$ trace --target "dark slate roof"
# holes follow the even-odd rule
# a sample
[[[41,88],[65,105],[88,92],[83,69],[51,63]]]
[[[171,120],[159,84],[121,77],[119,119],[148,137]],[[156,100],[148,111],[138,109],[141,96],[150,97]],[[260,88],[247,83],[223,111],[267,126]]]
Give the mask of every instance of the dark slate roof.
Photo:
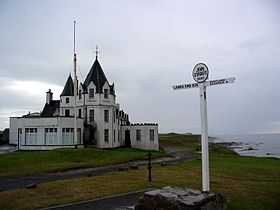
[[[48,104],[46,103],[40,116],[43,117],[52,117],[57,109],[59,109],[60,105],[60,100],[54,100],[50,101],[50,104]]]
[[[102,93],[103,91],[103,85],[104,85],[106,81],[108,81],[105,75],[99,62],[98,63],[98,59],[96,59],[93,64],[84,82],[85,89],[86,88],[87,88],[91,81],[95,84],[96,88],[96,93]]]
[[[74,96],[74,84],[71,76],[70,74],[65,85],[63,91],[60,96]]]

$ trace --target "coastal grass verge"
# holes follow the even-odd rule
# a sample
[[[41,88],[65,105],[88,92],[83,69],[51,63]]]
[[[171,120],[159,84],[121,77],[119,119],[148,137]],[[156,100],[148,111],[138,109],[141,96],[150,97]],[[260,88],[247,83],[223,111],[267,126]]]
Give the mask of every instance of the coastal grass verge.
[[[239,157],[232,159],[228,157],[220,158],[214,157],[211,161],[211,190],[215,192],[219,192],[225,195],[228,203],[228,210],[235,210],[239,209],[250,210],[256,210],[277,209],[279,205],[280,187],[280,178],[279,160],[263,158],[257,158],[258,162],[252,158],[244,157]],[[117,172],[111,172],[100,176],[79,178],[49,182],[38,185],[35,189],[20,189],[9,191],[0,192],[1,201],[0,202],[0,209],[28,210],[61,204],[99,198],[110,195],[134,191],[151,187],[147,180],[147,170],[144,165],[137,170],[133,170]],[[152,173],[153,181],[151,186],[155,187],[171,186],[188,187],[196,189],[201,189],[201,160],[194,160],[192,161],[187,161],[174,165],[161,166],[157,165],[153,166]]]
[[[223,193],[228,201],[228,210],[257,210],[278,209],[279,205],[280,189],[280,160],[273,158],[247,157],[242,157],[222,146],[214,144],[210,146],[210,177],[211,191]],[[86,177],[56,181],[41,184],[33,189],[20,189],[9,191],[0,192],[0,210],[13,209],[17,210],[34,209],[61,204],[104,197],[110,195],[134,191],[151,187],[147,180],[148,173],[146,167],[142,166],[137,170],[133,170],[113,172],[98,176],[90,177]],[[197,189],[201,189],[201,161],[198,157],[198,159],[165,166],[153,165],[152,172],[152,187],[173,186],[187,187]],[[186,135],[172,134],[164,136],[165,146],[178,147],[196,153],[200,151],[196,148],[199,146],[199,137],[190,137]],[[186,142],[191,138],[195,138],[192,143]]]
[[[106,149],[85,148],[80,149],[59,149],[48,151],[22,151],[6,154],[0,155],[0,177],[13,177],[20,176],[37,175],[45,173],[64,171],[74,169],[96,167],[106,165],[122,163],[127,162],[133,160],[140,160],[147,159],[147,151],[142,150],[138,149],[126,148]],[[153,151],[152,154],[153,157],[158,157],[165,156],[165,153],[162,151]]]

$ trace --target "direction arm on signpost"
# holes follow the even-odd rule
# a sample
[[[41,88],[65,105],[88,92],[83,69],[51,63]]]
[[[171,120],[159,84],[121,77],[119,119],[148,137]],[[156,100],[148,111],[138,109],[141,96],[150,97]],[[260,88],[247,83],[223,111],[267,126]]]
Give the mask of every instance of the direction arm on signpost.
[[[201,86],[209,86],[218,85],[234,83],[236,78],[234,77],[229,77],[231,78],[226,78],[222,79],[214,80],[207,81],[203,83],[193,83],[185,84],[173,85],[172,87],[174,90],[183,89],[197,88]]]

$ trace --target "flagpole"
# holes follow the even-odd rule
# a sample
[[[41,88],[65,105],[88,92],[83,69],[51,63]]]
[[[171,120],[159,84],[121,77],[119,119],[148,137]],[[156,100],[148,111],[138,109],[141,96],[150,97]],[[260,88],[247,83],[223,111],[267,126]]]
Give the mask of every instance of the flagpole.
[[[77,73],[76,75],[77,59],[75,45],[75,28],[76,22],[74,19],[74,50],[73,48],[74,54],[74,59],[73,57],[74,65],[74,145],[78,146],[77,145],[78,143],[77,140],[77,112],[76,108],[77,104]]]

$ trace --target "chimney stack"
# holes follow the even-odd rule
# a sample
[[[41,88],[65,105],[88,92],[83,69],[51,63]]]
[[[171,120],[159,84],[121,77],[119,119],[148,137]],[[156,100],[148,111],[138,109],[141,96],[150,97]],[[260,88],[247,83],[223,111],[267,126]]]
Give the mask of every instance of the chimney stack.
[[[50,103],[53,99],[53,92],[52,94],[51,89],[49,89],[47,93],[46,91],[46,103],[49,104],[50,104]]]

